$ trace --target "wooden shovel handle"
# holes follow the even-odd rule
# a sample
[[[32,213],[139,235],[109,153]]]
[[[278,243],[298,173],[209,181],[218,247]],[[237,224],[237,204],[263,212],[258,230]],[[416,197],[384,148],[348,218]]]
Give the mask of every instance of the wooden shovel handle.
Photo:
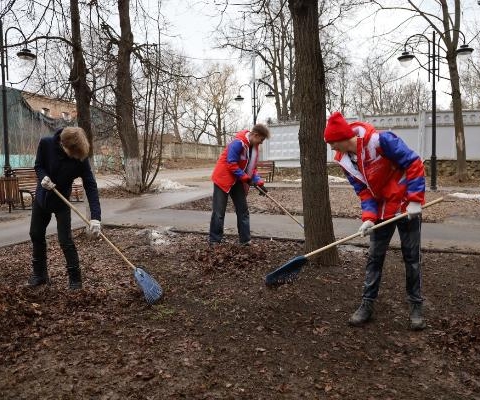
[[[90,226],[90,222],[73,204],[69,201],[54,187],[52,190],[54,191],[56,195],[76,213],[87,225],[88,226]],[[135,265],[132,264],[114,244],[101,232],[100,231],[100,236],[112,247],[131,268],[136,269]]]
[[[308,258],[319,253],[350,240],[361,235],[361,231],[351,235],[318,249],[311,252],[305,255],[306,258]],[[382,222],[373,226],[370,230],[374,230],[408,216],[408,212],[405,212]],[[422,209],[429,207],[440,202],[444,200],[444,197],[440,197],[430,202],[425,204]]]

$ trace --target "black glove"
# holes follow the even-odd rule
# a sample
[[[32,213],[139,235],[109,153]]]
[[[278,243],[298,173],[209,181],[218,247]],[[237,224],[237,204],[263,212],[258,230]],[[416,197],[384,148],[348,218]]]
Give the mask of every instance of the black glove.
[[[254,185],[258,188],[259,192],[259,195],[264,196],[265,196],[268,191],[266,187],[263,185]]]

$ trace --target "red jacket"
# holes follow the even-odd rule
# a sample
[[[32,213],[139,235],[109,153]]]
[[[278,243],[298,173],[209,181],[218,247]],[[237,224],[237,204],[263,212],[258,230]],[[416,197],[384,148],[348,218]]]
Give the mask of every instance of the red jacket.
[[[258,145],[252,148],[252,160],[250,160],[250,151],[249,130],[243,130],[238,132],[232,142],[224,149],[217,162],[211,177],[213,182],[225,192],[228,193],[237,180],[247,179],[250,178],[252,183],[256,183],[262,179],[255,172],[258,159],[259,149]],[[249,185],[245,183],[244,187],[246,192],[248,192]]]
[[[424,203],[425,180],[423,163],[418,155],[406,145],[404,141],[391,132],[377,132],[372,125],[361,122],[355,122],[350,124],[357,135],[357,169],[348,154],[336,151],[335,160],[344,170],[347,177],[361,200],[362,220],[370,220],[374,221],[388,219],[400,212],[404,212],[408,202]]]

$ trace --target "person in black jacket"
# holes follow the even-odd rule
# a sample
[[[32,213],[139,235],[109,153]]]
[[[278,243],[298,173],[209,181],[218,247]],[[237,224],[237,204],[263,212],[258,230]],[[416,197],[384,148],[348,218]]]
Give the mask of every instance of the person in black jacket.
[[[52,214],[56,214],[58,239],[66,260],[66,264],[69,281],[69,288],[73,290],[82,288],[82,282],[78,254],[72,238],[71,227],[71,209],[51,190],[55,187],[65,198],[69,199],[72,189],[74,178],[81,177],[89,203],[91,215],[89,230],[95,236],[99,236],[101,228],[101,213],[97,185],[88,160],[89,144],[83,128],[73,127],[67,127],[57,131],[53,136],[42,138],[39,143],[35,163],[35,169],[38,180],[35,199],[32,205],[32,213],[30,229],[30,235],[33,246],[32,266],[33,272],[28,281],[29,286],[34,287],[49,283],[47,263],[46,229],[51,219]]]

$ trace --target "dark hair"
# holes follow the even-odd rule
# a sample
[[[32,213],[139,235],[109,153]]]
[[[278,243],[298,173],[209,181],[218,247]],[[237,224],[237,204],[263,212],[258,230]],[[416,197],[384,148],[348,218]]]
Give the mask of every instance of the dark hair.
[[[260,124],[255,124],[252,129],[251,132],[257,133],[257,134],[266,139],[269,139],[271,135],[269,130],[266,125]]]

